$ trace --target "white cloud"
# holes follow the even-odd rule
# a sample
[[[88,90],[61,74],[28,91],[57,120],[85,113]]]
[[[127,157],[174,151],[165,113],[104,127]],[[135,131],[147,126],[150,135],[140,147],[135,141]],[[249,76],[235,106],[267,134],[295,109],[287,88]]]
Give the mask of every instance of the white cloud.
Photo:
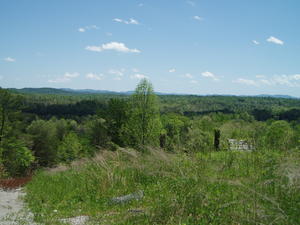
[[[88,46],[84,49],[91,51],[100,52],[106,50],[114,50],[119,52],[130,53],[140,53],[140,50],[136,49],[129,49],[124,43],[116,42],[111,42],[109,43],[103,44],[100,46]]]
[[[184,77],[189,78],[187,79],[192,79],[193,77],[190,73],[186,73],[185,75],[184,73]]]
[[[263,75],[257,75],[256,78],[258,79],[254,80],[253,80],[241,78],[238,79],[233,81],[233,82],[238,83],[255,86],[261,86],[265,85],[272,86],[281,86],[296,87],[300,87],[300,74],[294,74],[292,75],[276,75],[269,77],[269,78]]]
[[[282,45],[285,43],[283,41],[273,36],[271,36],[266,40],[269,42],[276,44]]]
[[[253,80],[241,78],[237,78],[239,79],[233,81],[234,83],[238,83],[252,86],[257,86],[258,84]]]
[[[202,17],[198,16],[194,16],[193,19],[200,21],[204,20],[203,19]]]
[[[262,84],[271,86],[272,84],[273,86],[272,82],[266,79],[261,79],[257,82],[260,82]]]
[[[103,78],[103,74],[88,73],[87,75],[86,73],[86,77],[87,79],[98,80],[102,80]]]
[[[75,78],[79,76],[80,74],[76,72],[75,73],[71,73],[67,72],[64,74],[64,77],[69,78]]]
[[[113,21],[116,22],[120,23],[129,24],[139,25],[140,24],[136,19],[130,18],[129,20],[125,20],[118,18],[114,18]]]
[[[100,46],[88,46],[84,49],[91,51],[99,52],[103,51],[102,47]]]
[[[189,5],[194,7],[196,4],[194,1],[189,0],[185,2],[187,2],[188,5],[189,3]]]
[[[114,18],[113,21],[122,23],[123,21],[123,20],[118,18]]]
[[[4,61],[9,62],[15,62],[16,60],[15,59],[10,57],[6,57],[5,59],[4,57]]]
[[[81,75],[80,74],[76,72],[72,73],[67,72],[61,77],[60,77],[53,79],[48,80],[49,83],[62,83],[71,81],[72,79],[77,77]]]
[[[136,68],[132,68],[132,70],[134,73],[138,73],[139,71],[140,70]]]
[[[190,83],[194,84],[198,84],[198,81],[194,80],[191,80]]]
[[[260,43],[258,41],[254,40],[251,41],[256,45],[259,45]]]
[[[169,68],[169,73],[173,73],[177,71],[176,70],[175,68],[171,68],[170,70]]]
[[[143,74],[135,74],[130,76],[132,80],[133,79],[145,79],[143,78],[147,79],[149,78],[149,77]]]
[[[79,33],[80,32],[84,32],[88,30],[97,29],[95,30],[99,29],[99,27],[95,25],[89,25],[87,26],[78,28]]]
[[[300,80],[300,74],[296,74],[291,76],[292,78],[292,79],[296,80]]]
[[[213,79],[214,81],[218,81],[219,79],[216,75],[211,72],[207,71],[204,72],[200,74],[204,77]]]
[[[116,75],[116,76],[120,77],[124,75],[125,69],[123,68],[119,70],[115,69],[111,69],[107,72],[110,74]]]
[[[129,23],[129,24],[133,24],[138,25],[140,23],[138,21],[132,18],[130,18]]]

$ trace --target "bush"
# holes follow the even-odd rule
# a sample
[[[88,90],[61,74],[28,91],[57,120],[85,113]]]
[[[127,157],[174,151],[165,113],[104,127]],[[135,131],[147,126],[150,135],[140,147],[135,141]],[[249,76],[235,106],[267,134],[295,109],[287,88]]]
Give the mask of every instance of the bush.
[[[2,156],[3,164],[5,170],[9,175],[14,176],[21,176],[26,174],[30,168],[35,159],[35,158],[30,150],[20,141],[16,139],[10,139],[12,140],[7,140],[3,143],[1,152],[2,152]]]
[[[284,150],[288,150],[291,146],[292,145],[293,131],[291,127],[288,122],[284,121],[275,121],[268,127],[266,135],[266,140],[267,146],[271,149]]]
[[[62,141],[58,148],[57,156],[59,162],[69,162],[75,159],[85,155],[83,151],[83,147],[79,141],[78,137],[75,133],[71,132],[65,136]]]

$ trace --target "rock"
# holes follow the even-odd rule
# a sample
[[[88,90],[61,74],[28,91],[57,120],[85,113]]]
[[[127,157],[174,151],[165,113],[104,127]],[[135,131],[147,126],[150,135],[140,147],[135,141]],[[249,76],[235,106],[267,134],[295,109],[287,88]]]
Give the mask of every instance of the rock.
[[[131,213],[144,213],[146,212],[142,209],[129,209],[128,212]]]
[[[89,217],[87,216],[79,216],[70,218],[63,219],[59,220],[64,223],[68,223],[72,225],[85,225],[89,219]]]
[[[124,196],[116,197],[112,198],[111,200],[112,202],[117,204],[121,203],[125,203],[130,201],[133,200],[139,200],[143,198],[144,194],[142,190],[140,190],[138,191]]]

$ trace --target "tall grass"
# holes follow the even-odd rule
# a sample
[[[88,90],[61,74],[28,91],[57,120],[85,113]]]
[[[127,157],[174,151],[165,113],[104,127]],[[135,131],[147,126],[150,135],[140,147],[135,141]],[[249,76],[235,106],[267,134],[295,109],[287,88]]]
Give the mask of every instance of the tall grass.
[[[171,154],[158,150],[149,150],[144,153],[126,149],[121,149],[115,152],[104,151],[91,161],[80,164],[64,171],[53,173],[39,172],[27,187],[27,195],[26,200],[30,209],[34,213],[36,221],[48,224],[59,224],[58,219],[82,215],[89,215],[91,219],[91,224],[300,224],[298,214],[300,210],[300,156],[299,152],[279,153],[274,151],[254,152],[214,152],[205,154],[199,153],[188,155],[181,153]],[[123,204],[113,204],[110,198],[125,195],[139,190],[144,190],[144,198]]]

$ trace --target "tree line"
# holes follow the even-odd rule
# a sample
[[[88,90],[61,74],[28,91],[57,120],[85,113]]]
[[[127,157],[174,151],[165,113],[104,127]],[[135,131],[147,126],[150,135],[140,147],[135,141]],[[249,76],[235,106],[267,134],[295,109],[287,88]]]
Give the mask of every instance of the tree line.
[[[53,100],[48,94],[46,97],[47,101],[42,103],[43,96],[35,97],[15,93],[4,89],[0,89],[0,176],[20,176],[40,167],[51,167],[61,163],[69,163],[77,158],[90,157],[102,149],[109,149],[113,151],[120,147],[131,147],[145,152],[148,147],[160,148],[172,152],[183,151],[187,153],[200,151],[204,152],[228,149],[227,138],[247,140],[255,145],[257,150],[268,149],[283,151],[293,148],[299,147],[299,138],[300,130],[298,101],[270,99],[262,99],[254,109],[242,111],[243,107],[248,108],[247,103],[254,104],[253,99],[216,96],[217,97],[197,98],[193,96],[155,96],[152,84],[144,78],[137,86],[134,93],[130,96],[116,96],[94,99],[81,99],[77,102],[69,96],[64,97],[58,96],[59,100]],[[274,108],[270,109],[268,105],[268,100]],[[181,103],[181,108],[177,105]]]

